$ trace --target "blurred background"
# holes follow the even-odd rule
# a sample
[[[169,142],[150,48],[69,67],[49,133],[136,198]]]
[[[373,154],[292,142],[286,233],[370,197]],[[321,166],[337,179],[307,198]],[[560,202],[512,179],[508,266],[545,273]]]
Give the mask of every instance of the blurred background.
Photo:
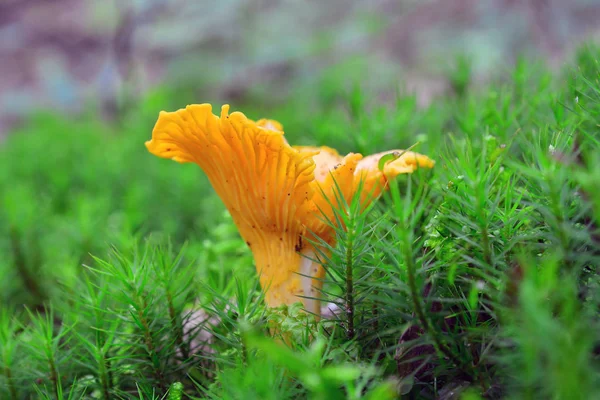
[[[282,0],[1,0],[0,8],[0,137],[35,109],[47,109],[76,113],[91,105],[108,118],[129,99],[160,85],[173,89],[193,90],[196,103],[222,98],[230,103],[258,92],[275,101],[294,95],[294,88],[320,84],[324,70],[336,79],[336,66],[350,64],[363,82],[385,92],[393,81],[402,81],[408,90],[415,91],[419,104],[427,104],[433,97],[448,91],[447,70],[458,60],[468,60],[474,80],[480,81],[511,64],[521,55],[544,58],[553,66],[559,66],[579,42],[600,36],[600,0]]]

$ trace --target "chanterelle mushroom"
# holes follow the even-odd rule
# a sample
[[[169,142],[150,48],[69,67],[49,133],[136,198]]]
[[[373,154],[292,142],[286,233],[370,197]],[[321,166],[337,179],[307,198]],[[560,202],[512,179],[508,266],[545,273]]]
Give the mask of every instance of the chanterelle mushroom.
[[[194,162],[200,166],[229,211],[241,235],[251,249],[268,305],[273,307],[302,301],[307,311],[319,314],[319,301],[303,297],[318,297],[324,275],[323,266],[310,260],[315,253],[308,239],[312,233],[332,245],[335,239],[333,229],[323,222],[323,216],[333,219],[333,211],[329,202],[336,204],[334,195],[335,181],[348,201],[352,198],[362,178],[363,184],[362,202],[366,202],[378,196],[387,185],[387,181],[399,174],[410,173],[420,166],[431,168],[435,163],[428,157],[408,151],[400,157],[386,164],[381,171],[378,165],[379,159],[392,151],[364,157],[360,154],[351,153],[342,158],[335,150],[325,147],[292,147],[285,141],[282,125],[272,120],[251,121],[241,112],[229,113],[229,105],[222,106],[220,118],[213,114],[211,104],[189,105],[175,112],[161,112],[152,133],[152,139],[145,144],[152,154],[180,162]]]

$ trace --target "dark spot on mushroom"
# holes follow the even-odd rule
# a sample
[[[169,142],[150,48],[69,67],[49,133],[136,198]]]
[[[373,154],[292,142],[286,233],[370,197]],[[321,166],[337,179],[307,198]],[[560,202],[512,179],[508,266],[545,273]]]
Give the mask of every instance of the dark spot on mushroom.
[[[287,193],[287,196],[290,196],[291,194],[292,193]]]
[[[298,242],[295,246],[295,251],[298,252],[302,250],[303,246],[302,236],[300,235],[298,238]]]
[[[167,148],[166,150],[167,152],[171,151],[171,148]]]
[[[251,243],[248,241],[246,241],[246,244],[250,247],[251,247]]]
[[[256,229],[256,226],[254,225],[251,226],[253,227],[251,228]]]
[[[284,238],[280,237],[280,241],[283,241],[283,239]]]

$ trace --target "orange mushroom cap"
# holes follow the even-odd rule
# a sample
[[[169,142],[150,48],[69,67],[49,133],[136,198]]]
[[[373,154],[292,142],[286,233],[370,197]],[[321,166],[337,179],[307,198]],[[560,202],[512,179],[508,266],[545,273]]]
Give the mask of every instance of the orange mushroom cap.
[[[321,265],[311,260],[314,250],[306,239],[309,232],[332,244],[334,229],[323,221],[323,215],[332,220],[336,185],[348,201],[353,197],[362,179],[364,195],[360,198],[365,204],[374,199],[386,188],[388,180],[400,174],[413,172],[419,167],[433,168],[434,162],[426,156],[407,151],[399,158],[386,164],[382,172],[378,166],[379,159],[390,152],[380,153],[363,158],[361,154],[351,153],[342,158],[334,149],[326,147],[291,147],[285,139],[282,125],[276,121],[264,119],[254,122],[238,111],[229,114],[229,105],[222,106],[220,118],[213,114],[211,104],[192,105],[174,112],[161,112],[146,147],[153,155],[181,162],[194,162],[202,168],[214,189],[229,211],[241,235],[251,249],[268,305],[275,306],[302,301],[308,311],[319,314],[319,301],[305,297],[317,297],[323,281],[324,271]]]

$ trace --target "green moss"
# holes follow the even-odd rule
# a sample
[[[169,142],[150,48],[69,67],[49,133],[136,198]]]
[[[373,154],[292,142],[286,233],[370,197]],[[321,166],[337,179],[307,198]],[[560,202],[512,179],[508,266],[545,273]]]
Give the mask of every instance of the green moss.
[[[319,88],[298,87],[295,95],[276,105],[259,95],[231,109],[246,111],[250,118],[268,117],[281,120],[291,143],[333,146],[343,152],[369,153],[419,145],[418,151],[436,160],[434,170],[398,178],[379,204],[364,214],[350,203],[338,215],[351,230],[337,230],[338,242],[329,255],[327,280],[321,297],[340,306],[334,318],[318,322],[294,306],[265,311],[250,252],[199,168],[152,157],[144,147],[160,109],[174,109],[188,103],[165,88],[147,95],[112,123],[90,114],[76,118],[47,113],[37,114],[7,139],[0,149],[0,398],[162,398],[168,391],[178,398],[393,398],[398,392],[417,398],[437,398],[452,390],[464,392],[466,398],[597,398],[600,394],[597,348],[600,338],[599,310],[600,198],[596,193],[600,179],[600,95],[597,48],[580,49],[571,68],[552,74],[539,65],[521,59],[511,75],[474,88],[467,60],[461,59],[449,77],[456,91],[419,108],[414,96],[400,94],[393,101],[375,102],[376,94],[360,86],[364,64],[343,64],[323,74]],[[289,346],[266,337],[275,325]]]

